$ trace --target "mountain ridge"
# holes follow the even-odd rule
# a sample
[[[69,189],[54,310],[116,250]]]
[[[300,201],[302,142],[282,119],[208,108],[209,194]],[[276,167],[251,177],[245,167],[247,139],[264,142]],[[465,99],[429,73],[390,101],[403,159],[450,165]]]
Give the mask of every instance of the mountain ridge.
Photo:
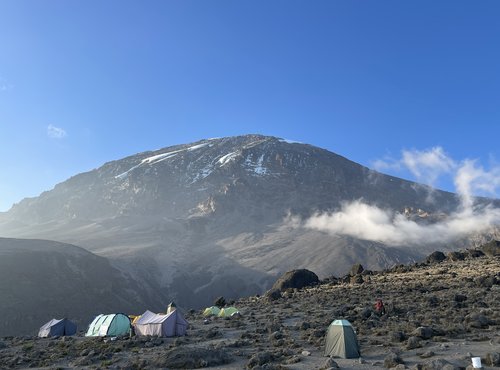
[[[344,203],[362,199],[370,204],[400,212],[410,208],[425,210],[426,214],[450,213],[461,203],[456,195],[376,172],[325,149],[262,135],[244,135],[233,137],[201,140],[140,153],[106,163],[99,168],[74,176],[37,197],[22,201],[0,217],[0,235],[12,237],[37,237],[75,244],[109,259],[114,266],[129,274],[149,290],[160,289],[161,294],[188,306],[197,307],[210,302],[216,296],[236,297],[261,293],[271,285],[277,275],[294,268],[308,268],[323,276],[343,273],[354,263],[361,263],[371,269],[381,269],[394,264],[413,261],[438,248],[432,244],[415,248],[364,240],[345,235],[336,235],[294,224],[294,218],[305,219],[319,212],[328,212],[339,209]],[[433,203],[429,203],[428,196],[431,190]]]
[[[143,306],[147,300],[151,305],[155,301],[147,292],[137,288],[135,282],[118,270],[112,267],[106,259],[74,245],[45,240],[0,238],[0,288],[3,303],[0,307],[0,317],[4,318],[0,323],[0,336],[14,335],[31,332],[52,317],[71,317],[80,326],[86,324],[88,320],[102,311],[133,310]],[[156,299],[156,307],[160,303]]]

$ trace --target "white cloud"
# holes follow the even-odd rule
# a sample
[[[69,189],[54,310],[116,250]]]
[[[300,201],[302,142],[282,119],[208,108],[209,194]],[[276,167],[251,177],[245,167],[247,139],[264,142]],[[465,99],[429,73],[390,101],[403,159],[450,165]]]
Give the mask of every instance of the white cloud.
[[[454,213],[450,215],[442,221],[430,224],[421,224],[407,218],[403,214],[389,210],[385,210],[359,201],[343,204],[340,211],[333,213],[326,213],[314,215],[303,223],[304,227],[328,232],[337,235],[346,235],[361,239],[384,243],[390,245],[425,245],[431,243],[446,243],[466,236],[471,233],[486,231],[496,225],[500,224],[500,209],[485,207],[478,210],[469,209]]]
[[[454,181],[457,193],[461,196],[462,202],[462,207],[465,209],[472,208],[474,201],[474,195],[480,195],[498,197],[498,190],[500,187],[500,167],[495,166],[486,171],[482,166],[477,165],[477,161],[468,159],[463,161],[461,165],[458,169],[454,178]]]
[[[490,206],[476,206],[474,196],[483,195],[497,197],[500,186],[500,166],[494,165],[487,171],[474,160],[466,159],[462,161],[455,161],[448,156],[441,147],[436,147],[429,150],[421,151],[402,151],[402,159],[377,161],[378,169],[407,169],[419,180],[431,185],[441,176],[445,175],[453,177],[455,186],[461,202],[457,210],[436,222],[432,223],[418,223],[395,211],[384,209],[358,201],[343,204],[340,210],[336,212],[317,214],[302,223],[304,227],[329,232],[333,234],[347,235],[362,239],[380,242],[390,245],[423,245],[431,243],[444,243],[459,239],[473,233],[479,233],[500,225],[500,209]]]
[[[384,171],[388,170],[399,171],[406,168],[415,177],[417,181],[431,186],[435,185],[439,177],[445,174],[449,174],[457,167],[457,163],[446,154],[442,147],[433,147],[433,148],[421,151],[417,150],[402,150],[402,158],[396,159],[388,157],[374,161],[372,165],[377,171]]]
[[[55,126],[51,124],[49,124],[47,128],[47,134],[49,138],[57,139],[61,139],[67,136],[67,132],[63,129]]]
[[[456,163],[447,155],[441,147],[435,147],[428,150],[421,151],[415,150],[404,150],[402,153],[401,163],[416,177],[417,181],[426,183],[429,185],[434,185],[439,176],[452,172],[456,167]]]

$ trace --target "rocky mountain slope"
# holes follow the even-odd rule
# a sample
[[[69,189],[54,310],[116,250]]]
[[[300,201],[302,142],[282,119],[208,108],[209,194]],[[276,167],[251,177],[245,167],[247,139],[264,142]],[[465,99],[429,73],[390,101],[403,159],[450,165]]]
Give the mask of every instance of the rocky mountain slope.
[[[6,237],[41,238],[76,244],[110,260],[114,266],[130,275],[148,292],[156,291],[188,307],[199,307],[220,295],[232,297],[261,293],[270,286],[277,275],[294,268],[307,268],[317,272],[320,277],[345,273],[354,262],[360,262],[368,268],[377,269],[418,259],[437,247],[431,244],[412,249],[403,244],[390,246],[345,235],[335,235],[294,224],[297,218],[304,219],[318,212],[337,210],[343,203],[362,199],[369,204],[396,211],[419,210],[418,218],[426,221],[422,215],[445,214],[456,209],[459,202],[454,194],[433,190],[431,203],[429,197],[430,188],[378,173],[331,152],[313,146],[260,135],[247,135],[235,137],[210,139],[139,154],[105,164],[99,168],[73,177],[35,198],[25,199],[6,213],[0,214],[0,235]],[[439,247],[457,248],[453,244]]]
[[[27,337],[3,338],[0,342],[0,368],[64,368],[155,369],[159,368],[266,369],[308,370],[313,369],[384,369],[449,370],[472,369],[471,357],[480,357],[485,370],[500,367],[500,243],[496,243],[479,250],[432,254],[425,262],[408,265],[400,265],[386,271],[372,272],[356,267],[351,275],[327,278],[318,285],[301,289],[286,289],[278,299],[254,296],[239,300],[233,304],[240,309],[242,315],[231,318],[204,318],[199,310],[186,313],[190,326],[186,337],[176,338],[143,337],[121,338],[85,338],[80,336],[50,339],[39,339]],[[325,334],[329,324],[336,319],[348,319],[356,330],[361,350],[362,359],[330,359],[323,357]],[[376,298],[383,298],[386,308],[385,315],[376,314],[373,307]]]
[[[89,320],[98,313],[110,311],[135,310],[144,306],[142,302],[155,301],[139,289],[135,283],[109,264],[105,258],[97,256],[81,248],[72,245],[42,240],[28,240],[0,238],[0,336],[27,334],[32,333],[45,322],[55,317],[61,318],[70,316],[80,326],[87,325]]]

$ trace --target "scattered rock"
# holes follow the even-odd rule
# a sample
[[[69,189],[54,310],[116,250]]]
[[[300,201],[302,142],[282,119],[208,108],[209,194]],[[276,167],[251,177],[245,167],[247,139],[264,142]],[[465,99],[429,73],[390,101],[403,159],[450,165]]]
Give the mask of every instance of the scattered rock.
[[[422,369],[423,370],[460,370],[460,368],[455,366],[451,364],[445,360],[441,359],[437,359],[435,360],[429,361],[423,364]]]
[[[406,368],[407,367],[403,364],[400,364],[392,368],[390,369],[392,370],[405,370]]]
[[[407,337],[404,333],[400,331],[396,331],[391,333],[391,341],[394,342],[403,342]]]
[[[299,356],[295,355],[294,355],[283,362],[287,365],[289,365],[297,363],[301,361],[301,358]]]
[[[495,323],[484,315],[479,313],[471,313],[465,317],[465,321],[468,327],[471,328],[477,328],[481,329],[488,328],[488,326],[493,324]]]
[[[423,339],[428,339],[432,338],[433,334],[434,333],[432,328],[428,327],[424,327],[423,326],[419,327],[412,332],[412,335]]]
[[[270,289],[265,293],[265,297],[270,301],[274,301],[280,299],[282,296],[281,291],[278,289]]]
[[[422,358],[429,358],[434,356],[436,354],[432,351],[427,351],[419,355]]]
[[[274,358],[272,353],[268,351],[262,351],[264,352],[259,352],[255,354],[251,357],[247,363],[246,367],[249,369],[253,369],[257,366],[259,366],[272,362]]]
[[[328,358],[320,368],[320,370],[334,369],[338,369],[340,368],[338,364],[334,361],[334,359],[330,357],[331,358]]]
[[[364,281],[364,279],[362,275],[355,275],[350,277],[350,283],[353,284],[362,284]]]
[[[406,345],[406,349],[409,350],[415,349],[421,347],[420,339],[419,338],[415,336],[410,336],[412,337],[409,337],[407,342]]]
[[[394,353],[389,353],[384,359],[384,367],[388,369],[393,368],[400,364],[404,364],[404,363],[401,357],[398,355]]]
[[[500,366],[500,353],[494,352],[492,353],[487,353],[485,360],[485,364],[489,366],[493,366],[497,367]]]

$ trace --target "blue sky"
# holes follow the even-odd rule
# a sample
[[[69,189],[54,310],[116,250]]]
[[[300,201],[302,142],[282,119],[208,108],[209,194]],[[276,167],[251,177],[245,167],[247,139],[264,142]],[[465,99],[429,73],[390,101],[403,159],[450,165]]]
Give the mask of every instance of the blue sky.
[[[253,133],[273,135],[320,146],[371,167],[381,159],[391,162],[384,171],[414,180],[415,175],[394,165],[404,150],[424,151],[439,147],[453,160],[477,159],[486,169],[500,161],[499,145],[500,129],[500,5],[499,1],[421,1],[359,1],[353,0],[303,1],[283,0],[199,1],[22,0],[0,0],[0,211],[25,197],[37,195],[73,175],[137,152],[208,138]],[[434,185],[453,191],[450,180],[442,177]]]

